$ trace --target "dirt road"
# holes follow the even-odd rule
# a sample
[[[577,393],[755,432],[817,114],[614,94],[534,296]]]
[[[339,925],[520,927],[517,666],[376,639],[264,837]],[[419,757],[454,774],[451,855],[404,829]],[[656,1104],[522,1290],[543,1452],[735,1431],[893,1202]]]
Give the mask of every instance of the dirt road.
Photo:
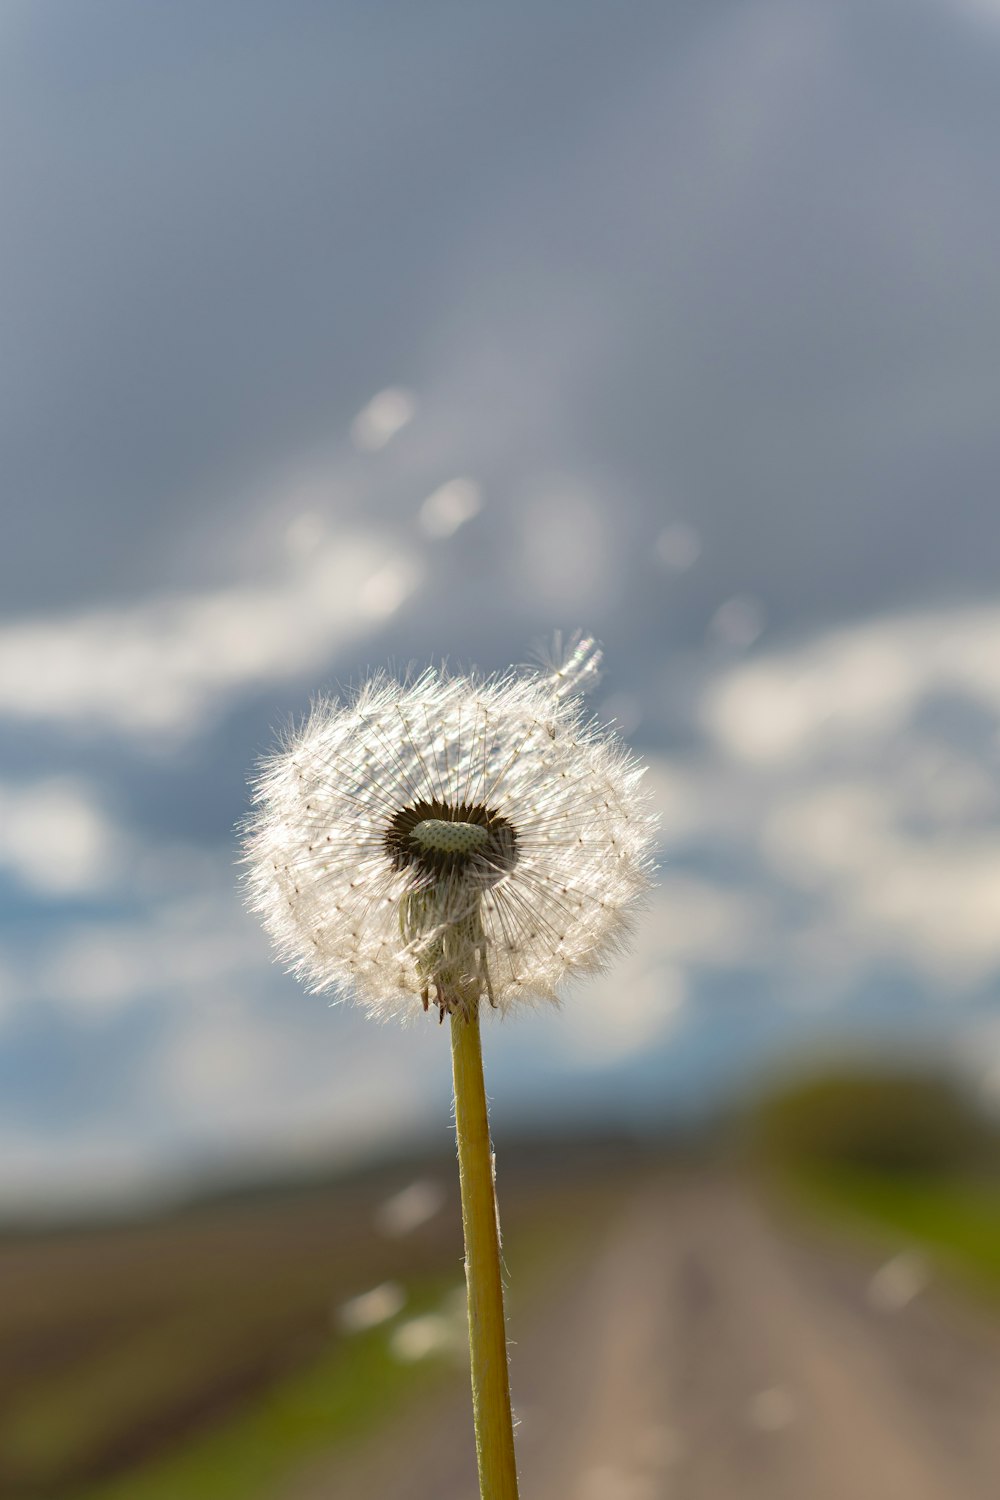
[[[886,1266],[788,1237],[745,1192],[719,1184],[650,1185],[633,1197],[588,1266],[538,1309],[512,1350],[512,1380],[520,1422],[518,1442],[523,1500],[878,1500],[993,1500],[1000,1491],[1000,1326],[924,1288],[919,1261],[904,1257]],[[288,1500],[474,1500],[478,1493],[464,1398],[443,1400],[344,1467],[312,1474]]]

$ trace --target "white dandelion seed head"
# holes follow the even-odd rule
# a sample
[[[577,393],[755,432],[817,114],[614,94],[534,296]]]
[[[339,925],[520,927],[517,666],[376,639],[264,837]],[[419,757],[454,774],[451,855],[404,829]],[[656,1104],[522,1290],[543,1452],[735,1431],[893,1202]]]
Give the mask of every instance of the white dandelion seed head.
[[[314,991],[348,990],[376,1015],[416,1013],[432,999],[442,1012],[489,1001],[504,1010],[521,1000],[554,999],[560,982],[601,968],[627,937],[635,905],[649,885],[654,824],[640,780],[643,769],[619,739],[584,717],[578,686],[594,676],[599,652],[590,640],[573,642],[561,666],[485,679],[430,670],[402,684],[378,673],[346,703],[324,698],[259,771],[245,837],[248,894],[281,956]]]

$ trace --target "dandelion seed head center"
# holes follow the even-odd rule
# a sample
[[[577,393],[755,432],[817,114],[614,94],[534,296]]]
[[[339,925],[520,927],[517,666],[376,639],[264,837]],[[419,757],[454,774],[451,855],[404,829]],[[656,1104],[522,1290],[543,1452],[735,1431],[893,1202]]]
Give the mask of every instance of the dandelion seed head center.
[[[397,811],[390,820],[382,840],[385,850],[396,870],[413,866],[420,874],[436,878],[468,872],[480,886],[492,884],[513,868],[517,860],[517,834],[508,819],[482,804],[453,804],[435,798],[416,802]]]
[[[410,835],[411,840],[423,849],[444,854],[468,855],[485,849],[491,841],[488,828],[481,824],[458,821],[449,821],[436,818],[426,818],[414,826]]]

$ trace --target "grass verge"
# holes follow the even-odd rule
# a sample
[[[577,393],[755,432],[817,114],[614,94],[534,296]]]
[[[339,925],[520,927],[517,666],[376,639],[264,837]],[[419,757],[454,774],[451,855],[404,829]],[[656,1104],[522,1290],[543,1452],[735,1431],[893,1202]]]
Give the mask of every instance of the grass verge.
[[[284,1482],[315,1459],[363,1440],[451,1381],[468,1383],[467,1367],[450,1349],[407,1364],[392,1350],[391,1333],[401,1323],[454,1306],[455,1291],[463,1284],[453,1276],[409,1281],[405,1309],[394,1321],[338,1341],[326,1354],[288,1375],[246,1408],[152,1462],[110,1481],[60,1494],[60,1500],[261,1500],[276,1493]],[[553,1274],[586,1257],[621,1191],[602,1184],[578,1194],[558,1195],[531,1225],[522,1226],[511,1249],[515,1317],[545,1291]]]
[[[85,1491],[85,1500],[215,1500],[250,1500],[269,1493],[290,1467],[318,1452],[359,1437],[391,1416],[414,1388],[414,1367],[392,1354],[388,1328],[381,1326],[339,1342],[327,1355],[289,1376],[248,1409],[221,1426],[184,1444],[181,1449],[151,1466]],[[406,1319],[434,1310],[452,1286],[442,1284],[411,1287],[406,1309]],[[420,1389],[424,1394],[454,1370],[453,1359],[433,1354],[420,1362]]]
[[[795,1199],[829,1221],[897,1242],[901,1237],[932,1252],[938,1264],[965,1280],[1000,1297],[1000,1184],[953,1178],[893,1175],[848,1168],[817,1168],[797,1172],[791,1182]]]

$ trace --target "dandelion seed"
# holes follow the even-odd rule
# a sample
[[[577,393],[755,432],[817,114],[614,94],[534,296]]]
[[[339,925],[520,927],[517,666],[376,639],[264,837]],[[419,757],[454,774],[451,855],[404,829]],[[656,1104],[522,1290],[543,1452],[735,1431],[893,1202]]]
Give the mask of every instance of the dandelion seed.
[[[352,1333],[363,1332],[393,1318],[406,1303],[406,1292],[397,1282],[385,1282],[341,1304],[335,1311],[336,1321],[343,1330]]]
[[[418,1179],[382,1203],[376,1212],[375,1219],[376,1227],[385,1235],[396,1238],[406,1236],[429,1221],[441,1210],[446,1200],[446,1191],[441,1183],[430,1180]]]
[[[598,654],[590,640],[573,644],[561,666],[486,679],[429,671],[404,684],[378,674],[346,705],[324,698],[259,775],[247,841],[250,898],[282,956],[315,991],[348,987],[372,1012],[405,1014],[433,1000],[441,1014],[486,1000],[504,1010],[521,999],[553,998],[561,981],[600,968],[628,934],[631,910],[648,883],[651,821],[639,782],[642,770],[618,739],[584,720],[577,690],[594,676]]]

